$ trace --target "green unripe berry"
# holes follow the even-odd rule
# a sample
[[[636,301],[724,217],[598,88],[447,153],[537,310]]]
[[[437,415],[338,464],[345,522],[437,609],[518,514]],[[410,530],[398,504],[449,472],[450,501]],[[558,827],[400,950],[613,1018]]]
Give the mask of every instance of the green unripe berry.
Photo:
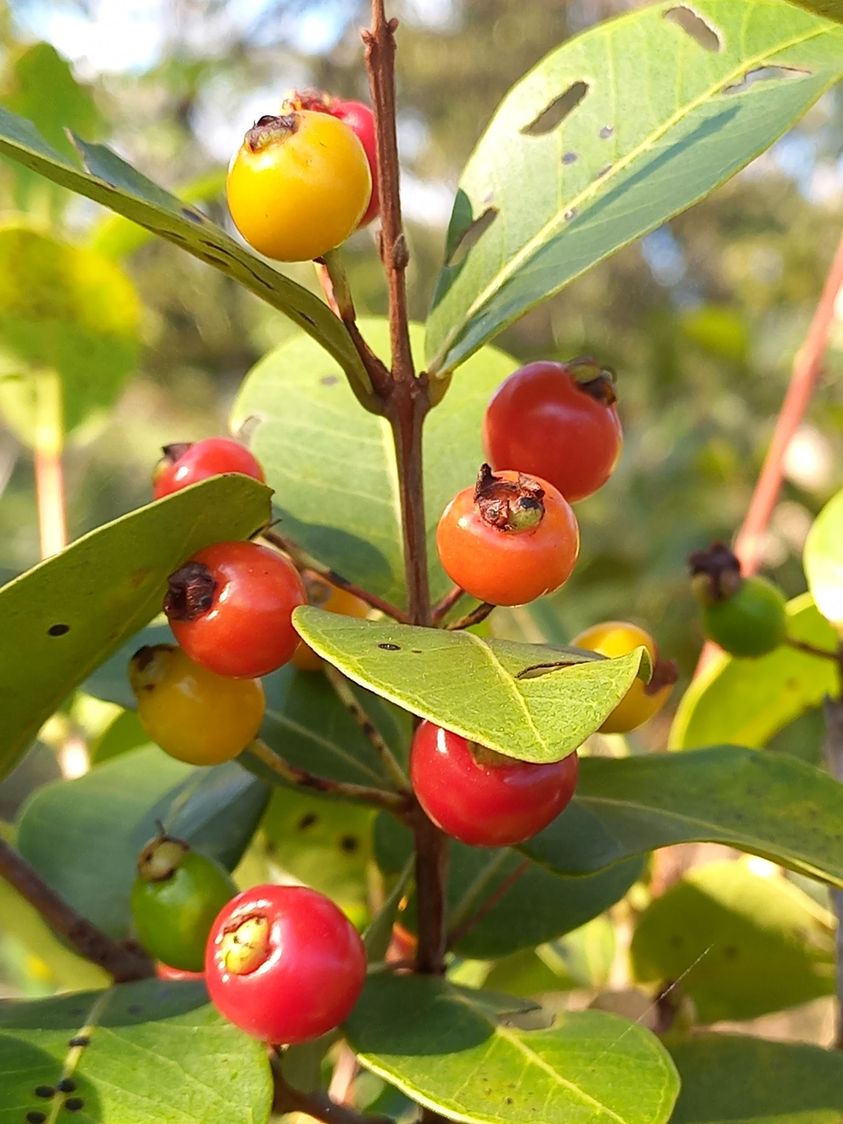
[[[131,909],[137,936],[141,944],[152,957],[171,967],[192,971],[203,971],[207,935],[219,911],[239,891],[228,872],[212,858],[189,849],[185,842],[161,835],[145,847],[138,857],[138,875],[131,891]]]
[[[782,644],[786,635],[785,597],[777,586],[763,578],[755,576],[742,579],[734,593],[724,599],[711,602],[702,606],[703,625],[706,636],[732,655],[740,657],[758,657],[770,653]]]

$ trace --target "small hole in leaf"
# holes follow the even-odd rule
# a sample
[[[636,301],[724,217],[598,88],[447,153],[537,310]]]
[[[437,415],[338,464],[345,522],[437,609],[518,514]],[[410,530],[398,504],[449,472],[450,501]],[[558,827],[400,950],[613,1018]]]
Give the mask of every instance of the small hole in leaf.
[[[602,139],[608,139],[613,136],[614,132],[614,126],[607,124],[602,127],[599,131],[599,137]]]
[[[470,250],[497,218],[498,212],[497,208],[490,206],[475,220],[467,228],[460,237],[447,259],[447,265],[455,267],[461,265],[467,256]]]
[[[320,384],[324,386],[333,386],[340,382],[340,378],[335,374],[329,374],[320,378]]]
[[[297,827],[300,830],[306,830],[314,825],[318,822],[318,816],[314,813],[310,812],[302,816],[298,822]]]
[[[723,89],[723,94],[730,95],[744,92],[758,82],[767,82],[775,80],[785,80],[809,76],[811,72],[805,69],[776,66],[765,66],[748,71],[739,82],[731,84]]]
[[[578,157],[576,152],[572,151],[568,151],[563,154],[562,159],[562,163],[565,165],[570,165],[577,161]]]
[[[572,208],[563,213],[563,219],[566,221],[570,221],[577,215],[576,209]]]
[[[399,645],[392,643],[380,643],[376,646],[380,649],[386,651],[400,651],[401,649]]]
[[[715,29],[696,12],[688,7],[682,5],[671,8],[664,13],[664,18],[677,26],[694,40],[699,46],[708,51],[716,52],[720,50],[722,45],[720,36]]]
[[[64,635],[70,631],[70,626],[63,623],[57,623],[49,627],[48,631],[48,635],[55,637]]]
[[[534,136],[543,136],[555,130],[561,123],[583,100],[589,89],[588,83],[578,80],[570,85],[562,94],[550,103],[527,125],[520,130],[523,135]]]
[[[90,1038],[85,1035],[80,1035],[72,1038],[68,1041],[68,1046],[73,1048],[76,1047],[84,1047],[90,1045]]]
[[[339,844],[341,850],[345,853],[350,854],[354,853],[358,850],[360,845],[358,839],[351,835],[345,835],[340,839]]]

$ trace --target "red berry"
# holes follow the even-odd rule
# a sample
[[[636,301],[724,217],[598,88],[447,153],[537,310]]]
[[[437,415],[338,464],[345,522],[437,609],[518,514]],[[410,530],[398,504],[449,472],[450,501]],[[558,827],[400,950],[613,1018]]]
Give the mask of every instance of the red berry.
[[[264,482],[265,478],[261,466],[253,455],[246,447],[234,440],[226,437],[210,437],[195,443],[175,443],[163,447],[163,455],[153,474],[153,495],[155,499],[160,499],[187,486],[221,473],[240,473]]]
[[[579,534],[577,522],[571,507],[552,485],[541,479],[507,471],[494,475],[484,464],[475,487],[464,489],[447,506],[437,526],[437,546],[441,563],[450,578],[475,598],[497,605],[516,605],[526,603],[561,586],[572,572],[579,550]]]
[[[225,1017],[248,1033],[272,1044],[290,1044],[314,1039],[340,1024],[350,1013],[360,995],[366,975],[366,954],[358,933],[336,905],[320,893],[302,886],[261,885],[241,893],[223,908],[212,927],[206,948],[205,977],[211,1000]]]
[[[483,437],[487,456],[494,469],[513,469],[540,476],[553,484],[570,503],[587,497],[603,485],[616,467],[622,447],[622,431],[616,408],[612,376],[592,360],[574,360],[567,364],[545,361],[531,363],[514,372],[497,389],[486,410]]]
[[[201,550],[170,576],[164,608],[177,641],[191,659],[219,675],[240,678],[259,677],[277,669],[291,658],[299,641],[291,620],[292,611],[307,600],[303,581],[292,564],[272,549],[250,542],[233,541],[214,544]]]
[[[555,763],[537,764],[508,758],[425,720],[418,727],[413,739],[410,761],[411,780],[419,802],[428,816],[447,834],[467,844],[481,846],[509,846],[530,838],[549,824],[568,804],[573,794],[578,774],[578,759],[575,752]]]

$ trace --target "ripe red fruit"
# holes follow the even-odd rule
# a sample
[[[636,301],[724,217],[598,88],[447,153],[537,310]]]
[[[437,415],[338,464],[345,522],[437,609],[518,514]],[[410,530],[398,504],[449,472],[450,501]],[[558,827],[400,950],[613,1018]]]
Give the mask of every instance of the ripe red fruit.
[[[507,846],[522,842],[541,831],[567,806],[574,792],[578,773],[578,759],[575,751],[556,763],[540,764],[518,761],[471,742],[462,736],[426,721],[420,724],[414,736],[410,759],[411,780],[418,800],[427,815],[446,833],[467,844],[482,846]]]
[[[517,370],[500,385],[488,405],[484,419],[483,438],[488,459],[495,469],[514,469],[539,476],[553,484],[570,503],[587,497],[603,485],[616,467],[622,447],[622,430],[616,407],[612,376],[593,360],[581,359],[564,364],[548,361],[533,362]]]
[[[544,480],[509,470],[493,475],[488,465],[483,465],[475,488],[463,489],[447,506],[437,526],[437,546],[441,563],[450,578],[474,597],[495,605],[516,605],[526,603],[561,586],[572,572],[579,550],[579,526],[570,506],[555,488]]]
[[[284,101],[284,111],[302,109],[326,113],[337,118],[350,127],[360,141],[366,154],[370,169],[372,185],[370,201],[359,223],[359,228],[367,225],[379,212],[379,188],[376,149],[376,136],[374,116],[372,109],[364,103],[352,100],[346,100],[321,92],[295,93]]]
[[[291,658],[300,639],[291,622],[292,611],[307,600],[302,579],[292,564],[272,549],[250,542],[231,541],[214,544],[201,550],[170,576],[164,608],[176,639],[190,658],[219,675],[240,678],[259,677],[277,669]]]
[[[260,464],[247,448],[235,440],[225,437],[210,437],[197,442],[174,443],[163,447],[163,456],[153,472],[153,495],[155,499],[160,499],[187,486],[221,473],[240,473],[264,482],[265,478]]]
[[[292,1044],[316,1038],[340,1024],[350,1013],[360,995],[366,975],[366,954],[358,933],[338,907],[324,895],[303,886],[260,885],[240,894],[223,908],[211,929],[206,949],[205,976],[210,998],[224,1016],[249,1034],[273,1044]]]

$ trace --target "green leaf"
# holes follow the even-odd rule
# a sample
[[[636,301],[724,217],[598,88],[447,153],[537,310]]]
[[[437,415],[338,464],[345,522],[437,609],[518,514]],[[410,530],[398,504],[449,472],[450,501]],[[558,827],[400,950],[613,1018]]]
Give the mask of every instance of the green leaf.
[[[827,503],[816,519],[806,539],[803,558],[804,567],[809,589],[820,612],[839,629],[843,631],[843,489]]]
[[[843,1093],[843,1054],[802,1043],[770,1041],[735,1035],[699,1034],[690,1039],[667,1044],[681,1076],[682,1087],[671,1124],[826,1124],[839,1124]]]
[[[495,1017],[480,991],[475,995],[434,977],[371,977],[345,1029],[362,1064],[422,1104],[454,1120],[487,1124],[560,1124],[657,1124],[668,1120],[679,1087],[674,1067],[659,1041],[642,1027],[596,1010],[561,1014],[552,1029],[523,1030]]]
[[[508,92],[463,172],[448,234],[445,266],[439,278],[425,344],[429,371],[441,375],[454,369],[485,342],[597,262],[699,200],[769,146],[835,81],[843,68],[843,29],[778,0],[695,0],[692,6],[666,0],[603,23],[554,50]]]
[[[248,477],[233,475],[208,480],[104,525],[0,588],[0,618],[3,622],[3,644],[0,650],[0,776],[15,764],[41,726],[67,696],[110,653],[160,611],[168,574],[200,548],[220,540],[246,538],[268,521],[268,489]]]
[[[460,934],[453,947],[462,956],[478,959],[491,959],[534,947],[577,929],[621,899],[642,873],[643,865],[639,858],[620,863],[590,876],[565,877],[543,869],[507,847],[494,849],[470,847],[451,840],[447,891],[450,931]],[[412,836],[407,828],[388,815],[381,815],[376,822],[375,848],[378,864],[385,873],[396,873],[412,852]],[[414,892],[401,919],[404,926],[416,932],[416,905]]]
[[[30,121],[0,108],[0,153],[53,181],[114,210],[237,280],[240,284],[290,318],[334,357],[363,399],[372,394],[370,382],[345,327],[320,298],[283,275],[226,234],[207,217],[143,176],[108,149],[73,138],[86,171],[47,143]]]
[[[139,347],[139,302],[133,283],[117,265],[92,251],[62,243],[26,227],[10,226],[0,230],[0,401],[8,421],[22,440],[34,447],[39,432],[45,428],[45,400],[56,416],[48,419],[59,437],[113,404],[136,363]],[[57,377],[60,385],[54,393],[45,381]],[[55,395],[56,404],[53,408],[49,395]]]
[[[47,883],[81,913],[115,938],[125,938],[130,928],[129,894],[135,877],[137,853],[158,832],[157,821],[162,820],[167,831],[222,862],[229,870],[235,866],[251,838],[264,811],[269,795],[265,786],[234,762],[208,769],[190,767],[169,757],[154,746],[128,752],[99,766],[78,780],[53,782],[38,789],[22,808],[16,841],[21,852]]]
[[[719,862],[695,868],[653,902],[638,919],[631,946],[632,967],[638,981],[660,984],[677,980],[680,993],[692,997],[699,1022],[751,1019],[833,993],[835,976],[834,919],[802,891],[779,877],[761,877],[744,862]]]
[[[253,367],[242,386],[229,420],[234,432],[248,426],[251,446],[275,492],[274,505],[281,522],[280,531],[347,578],[400,605],[406,601],[400,509],[392,434],[386,421],[358,409],[335,364],[309,339],[297,337],[282,344]],[[424,437],[426,523],[432,594],[436,599],[451,587],[437,560],[435,529],[444,508],[457,491],[473,483],[484,456],[481,443],[482,417],[493,390],[519,364],[505,353],[489,347],[464,369],[462,376],[425,422]],[[360,328],[370,346],[380,355],[389,355],[389,329],[386,320],[361,320]],[[411,338],[415,352],[421,352],[421,326],[412,325]]]
[[[0,1122],[14,1124],[26,1120],[30,1112],[101,1124],[148,1124],[153,1120],[184,1124],[258,1124],[269,1120],[273,1087],[264,1046],[228,1023],[209,1005],[203,984],[171,984],[158,980],[122,985],[107,991],[82,992],[34,1002],[0,1001]],[[72,1097],[83,1102],[82,1107],[60,1111],[68,1097],[56,1091],[49,1101],[35,1094],[38,1087],[55,1089],[62,1078],[72,1082]],[[80,1036],[90,1045],[69,1045]]]
[[[648,659],[645,648],[608,661],[578,649],[550,647],[483,638],[466,631],[450,631],[355,619],[305,606],[294,611],[294,625],[310,646],[354,681],[414,713],[512,758],[542,763],[560,760],[597,729],[626,693]]]
[[[839,23],[843,23],[843,0],[790,0],[790,2],[821,15],[828,19],[834,20]]]
[[[720,746],[679,754],[655,754],[631,759],[582,759],[576,795],[566,810],[543,832],[517,848],[532,859],[565,875],[587,874],[628,857],[673,844],[700,841],[717,842],[770,859],[786,867],[837,886],[843,886],[843,853],[841,827],[843,820],[843,787],[821,770],[784,755],[763,754],[736,746]]]
[[[754,659],[741,659],[721,654],[690,685],[679,704],[670,733],[669,744],[678,750],[726,742],[761,748],[778,732],[806,711],[819,705],[825,696],[840,693],[840,677],[833,661],[810,655],[788,646],[782,646],[768,655]],[[788,603],[788,635],[832,652],[838,641],[834,630],[817,610],[810,595],[805,594]]]

